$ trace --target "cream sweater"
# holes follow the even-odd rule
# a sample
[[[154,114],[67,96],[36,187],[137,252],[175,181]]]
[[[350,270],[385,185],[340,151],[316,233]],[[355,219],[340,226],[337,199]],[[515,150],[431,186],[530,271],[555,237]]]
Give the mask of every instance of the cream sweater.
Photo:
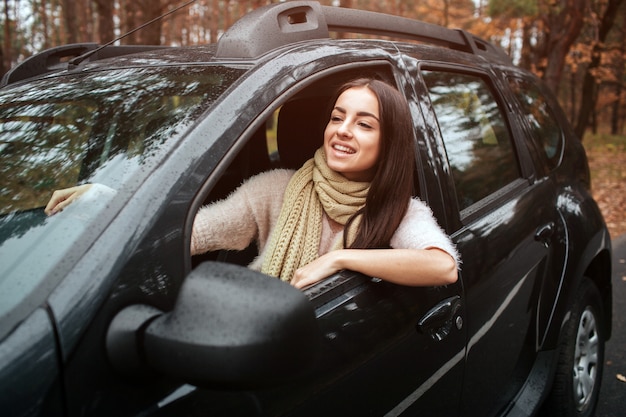
[[[281,169],[264,172],[248,179],[226,199],[215,202],[200,209],[194,220],[191,245],[192,255],[218,250],[243,250],[253,241],[257,242],[259,256],[249,265],[251,269],[260,270],[265,254],[266,244],[275,226],[280,213],[284,194],[288,183],[295,171]],[[391,248],[418,249],[438,248],[450,254],[459,265],[459,256],[452,242],[437,223],[429,207],[417,199],[412,199],[405,217],[391,239]],[[319,250],[320,255],[327,253],[334,245],[337,239],[342,239],[343,226],[331,220],[328,216],[324,215],[322,225],[322,233]]]

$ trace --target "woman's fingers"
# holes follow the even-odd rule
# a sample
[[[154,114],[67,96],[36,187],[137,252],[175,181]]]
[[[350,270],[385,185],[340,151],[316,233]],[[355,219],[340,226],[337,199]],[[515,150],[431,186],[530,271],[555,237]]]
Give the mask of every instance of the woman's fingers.
[[[49,216],[53,215],[61,211],[70,204],[78,197],[87,191],[91,186],[91,184],[85,184],[83,185],[54,191],[49,201],[43,211]]]
[[[73,193],[72,189],[65,189],[59,190],[54,191],[51,198],[43,211],[49,216],[55,214],[60,211],[64,208],[66,204],[63,204]]]

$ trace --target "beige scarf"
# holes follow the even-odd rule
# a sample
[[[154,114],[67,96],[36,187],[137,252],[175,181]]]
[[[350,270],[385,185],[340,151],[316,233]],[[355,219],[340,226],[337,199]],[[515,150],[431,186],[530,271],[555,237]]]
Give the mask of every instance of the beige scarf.
[[[280,214],[275,228],[270,239],[261,271],[267,274],[278,277],[285,281],[290,281],[296,269],[309,263],[318,257],[322,227],[323,211],[333,220],[344,226],[351,216],[364,206],[370,183],[350,181],[340,174],[330,169],[327,165],[323,147],[316,151],[314,158],[307,161],[292,177],[286,189]],[[347,241],[352,244],[361,219],[356,218],[351,226]],[[343,239],[340,239],[336,249],[343,247]]]

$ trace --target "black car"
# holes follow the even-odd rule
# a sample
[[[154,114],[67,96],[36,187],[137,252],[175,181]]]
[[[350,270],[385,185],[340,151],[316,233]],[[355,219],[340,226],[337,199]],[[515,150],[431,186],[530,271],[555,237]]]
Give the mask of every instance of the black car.
[[[190,47],[68,45],[47,50],[23,62],[4,76],[0,93],[1,210],[0,215],[0,409],[5,416],[308,416],[513,416],[545,415],[593,416],[603,369],[604,344],[611,334],[612,306],[610,237],[591,193],[585,152],[552,95],[535,76],[515,66],[502,50],[468,33],[392,16],[295,1],[263,7],[240,19],[215,45]],[[364,74],[393,82],[409,101],[415,127],[417,196],[429,204],[438,221],[457,246],[463,260],[457,284],[440,287],[405,287],[345,270],[304,291],[245,267],[255,255],[255,248],[190,257],[190,236],[194,216],[200,206],[225,196],[249,176],[276,167],[298,168],[321,145],[326,105],[338,84]],[[43,210],[53,190],[85,183],[96,185],[60,214],[47,218]],[[331,39],[328,33],[345,31],[403,39]]]

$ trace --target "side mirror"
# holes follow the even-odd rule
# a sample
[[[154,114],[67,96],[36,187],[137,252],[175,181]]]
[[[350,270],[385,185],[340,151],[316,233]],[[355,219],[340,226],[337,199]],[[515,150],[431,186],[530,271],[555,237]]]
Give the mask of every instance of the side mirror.
[[[118,313],[110,325],[106,341],[108,355],[115,368],[121,372],[137,375],[150,370],[174,377],[196,385],[218,385],[224,387],[246,387],[263,386],[286,382],[297,377],[313,367],[322,338],[312,305],[302,292],[279,280],[240,266],[215,262],[207,262],[198,266],[184,282],[174,309],[166,314],[146,305],[130,306]]]

